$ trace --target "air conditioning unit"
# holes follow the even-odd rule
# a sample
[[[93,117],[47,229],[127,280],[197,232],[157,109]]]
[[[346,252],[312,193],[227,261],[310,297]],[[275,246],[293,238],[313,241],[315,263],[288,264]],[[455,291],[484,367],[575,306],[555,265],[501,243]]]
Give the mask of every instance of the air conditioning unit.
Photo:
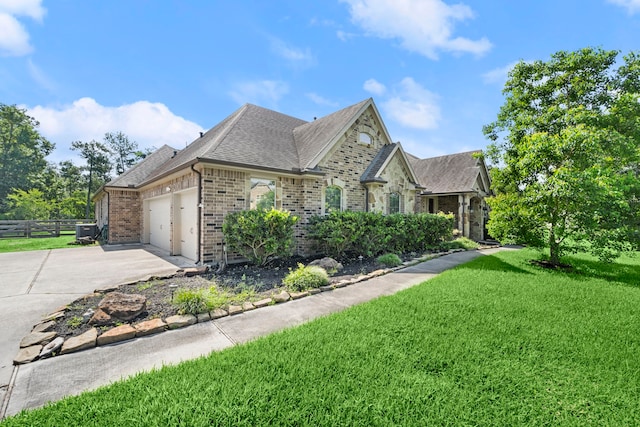
[[[81,238],[88,237],[94,239],[98,233],[98,229],[97,224],[76,224],[76,240]]]

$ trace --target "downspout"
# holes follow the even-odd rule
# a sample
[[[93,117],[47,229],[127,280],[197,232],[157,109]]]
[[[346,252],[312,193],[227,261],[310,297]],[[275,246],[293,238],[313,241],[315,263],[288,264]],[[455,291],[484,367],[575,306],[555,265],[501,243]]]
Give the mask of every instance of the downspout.
[[[197,229],[198,229],[197,236],[197,263],[201,264],[202,261],[201,256],[201,244],[202,208],[202,204],[201,185],[202,177],[201,173],[194,168],[194,164],[191,164],[191,170],[198,176],[197,189],[197,206],[198,210]]]
[[[106,244],[109,244],[109,225],[111,213],[110,210],[110,194],[106,189],[103,189],[107,195],[107,223],[102,225],[104,230],[105,224],[107,228],[106,232],[105,241]]]

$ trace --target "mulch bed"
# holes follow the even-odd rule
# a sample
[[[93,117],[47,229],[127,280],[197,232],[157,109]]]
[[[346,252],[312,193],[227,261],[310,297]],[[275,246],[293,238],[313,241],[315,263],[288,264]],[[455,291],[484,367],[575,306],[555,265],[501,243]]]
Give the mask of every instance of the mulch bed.
[[[244,264],[229,265],[222,273],[211,272],[188,277],[181,273],[168,277],[156,277],[103,290],[87,295],[68,304],[63,317],[58,319],[53,329],[60,336],[67,338],[79,335],[92,328],[82,317],[90,309],[95,310],[106,293],[114,291],[123,293],[144,295],[147,299],[145,312],[127,323],[132,324],[155,318],[165,318],[179,313],[177,307],[171,303],[173,294],[177,289],[194,288],[209,288],[213,286],[235,293],[250,290],[265,298],[271,296],[275,290],[282,287],[282,281],[291,269],[295,269],[298,263],[308,264],[312,259],[295,258],[285,261],[276,261],[266,267]],[[329,278],[332,284],[383,268],[374,258],[350,258],[340,260],[344,268]],[[414,258],[417,254],[407,254],[401,257],[404,261]],[[98,327],[99,331],[108,329],[115,325]]]

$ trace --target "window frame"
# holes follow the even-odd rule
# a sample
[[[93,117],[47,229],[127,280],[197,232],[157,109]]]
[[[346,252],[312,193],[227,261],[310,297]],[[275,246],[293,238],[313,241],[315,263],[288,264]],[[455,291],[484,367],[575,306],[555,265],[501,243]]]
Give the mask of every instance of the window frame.
[[[264,209],[268,210],[269,208],[277,209],[277,202],[276,198],[277,190],[277,183],[275,179],[263,177],[249,177],[249,210],[260,209]],[[254,201],[253,194],[254,188],[260,184],[264,184],[270,190],[262,194],[257,195]],[[269,206],[260,206],[261,200],[268,193],[273,193],[273,204]]]

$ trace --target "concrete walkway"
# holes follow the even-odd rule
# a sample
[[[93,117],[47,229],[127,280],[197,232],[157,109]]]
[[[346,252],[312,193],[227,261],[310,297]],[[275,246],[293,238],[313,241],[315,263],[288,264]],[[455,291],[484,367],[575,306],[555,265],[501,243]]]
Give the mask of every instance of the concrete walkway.
[[[506,248],[496,248],[479,251],[459,252],[430,260],[402,270],[342,288],[271,306],[160,334],[35,362],[14,368],[7,388],[0,418],[18,413],[23,409],[39,407],[50,401],[54,401],[108,384],[139,372],[195,358],[241,343],[342,310],[350,306],[368,301],[383,295],[389,295],[427,280],[446,270],[484,255],[490,255]],[[18,337],[12,344],[12,349],[17,352]],[[46,257],[47,253],[33,256]]]

